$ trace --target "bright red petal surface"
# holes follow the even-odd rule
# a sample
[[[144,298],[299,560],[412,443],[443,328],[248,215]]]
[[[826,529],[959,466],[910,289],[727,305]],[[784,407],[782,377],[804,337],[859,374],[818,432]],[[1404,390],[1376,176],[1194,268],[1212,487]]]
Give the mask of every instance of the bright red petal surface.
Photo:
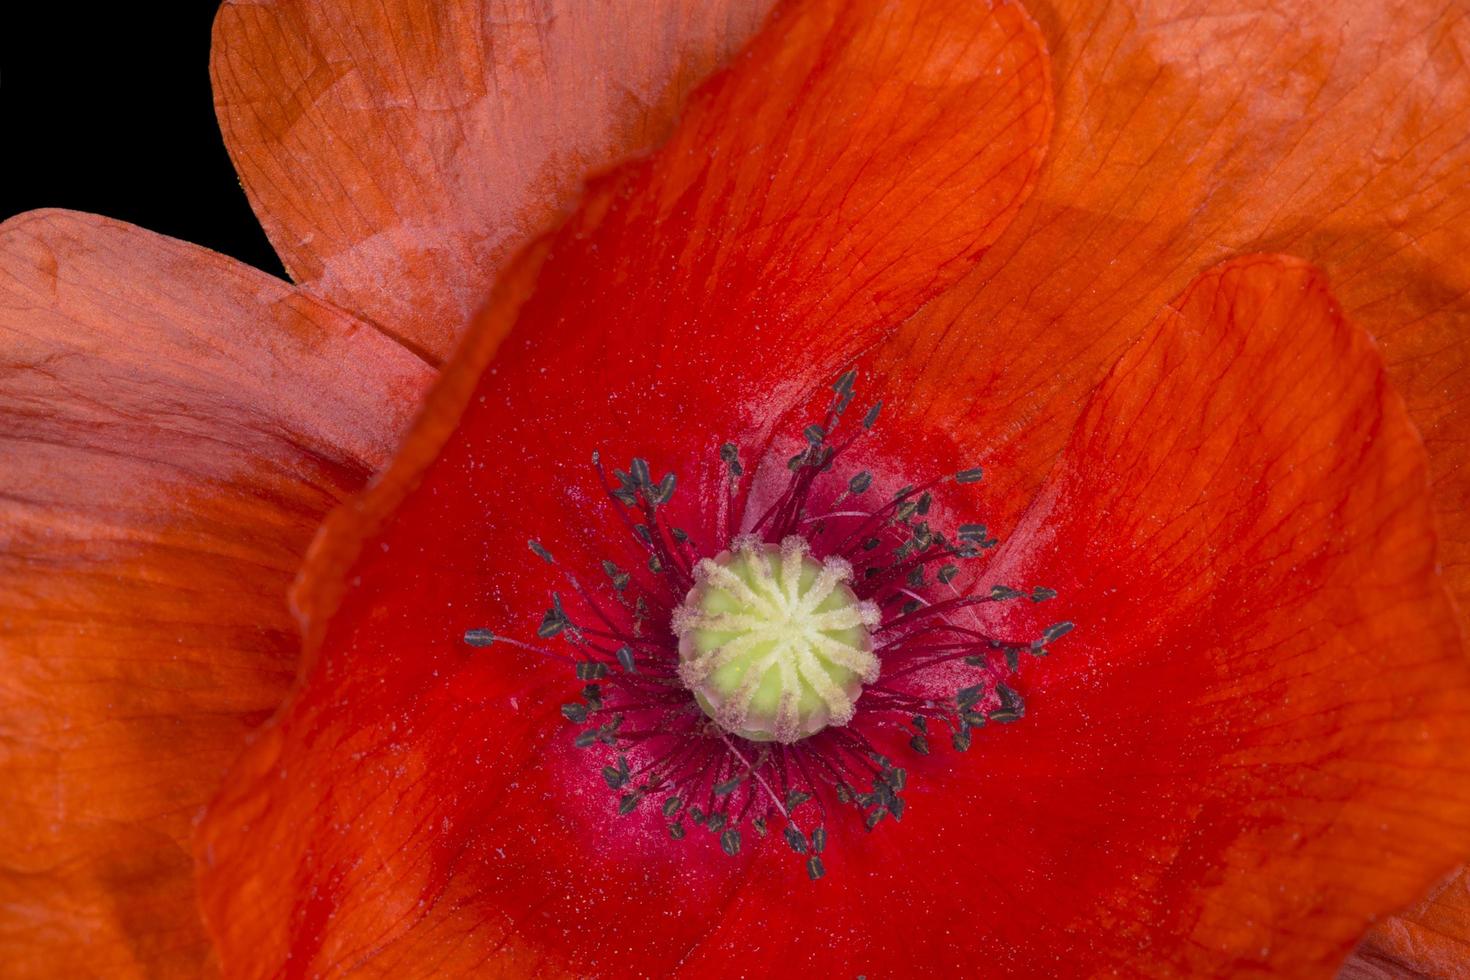
[[[318,523],[383,462],[430,376],[427,367],[385,336],[280,282],[213,253],[98,217],[38,211],[0,226],[0,687],[0,972],[12,977],[196,977],[206,972],[210,950],[197,910],[189,843],[193,820],[252,729],[278,706],[294,675],[299,640],[284,594]]]
[[[1463,852],[1470,805],[1465,762],[1470,682],[1453,610],[1438,577],[1423,450],[1367,336],[1345,324],[1320,275],[1296,260],[1259,256],[1223,266],[1198,280],[1119,362],[1093,397],[1054,471],[985,576],[989,581],[1056,586],[1060,598],[1001,618],[1023,636],[1062,618],[1078,629],[1021,675],[1026,719],[976,742],[969,755],[914,774],[904,822],[840,842],[822,889],[810,890],[778,862],[758,865],[684,967],[694,976],[722,973],[735,963],[755,974],[791,968],[820,975],[958,972],[979,964],[1004,975],[1330,976],[1374,913],[1410,900]]]
[[[721,436],[761,438],[783,412],[969,268],[1018,208],[1038,168],[1051,116],[1045,56],[1037,32],[1017,6],[955,1],[914,6],[832,2],[788,6],[731,69],[691,102],[673,139],[658,155],[601,183],[583,211],[554,243],[518,326],[475,393],[473,413],[357,569],[304,687],[287,714],[246,756],[203,826],[199,843],[206,913],[228,969],[242,975],[366,966],[386,974],[424,974],[492,959],[498,967],[662,971],[673,968],[714,924],[734,885],[728,863],[695,873],[655,826],[609,834],[606,792],[554,723],[566,681],[528,659],[466,655],[463,630],[488,622],[532,634],[553,580],[545,566],[524,567],[529,536],[581,566],[602,546],[586,534],[607,518],[586,495],[593,447],[616,459],[641,452],[681,469],[694,500],[713,474]],[[628,912],[631,903],[660,911],[658,930]]]
[[[559,0],[530,4],[517,0],[464,4],[427,0],[231,0],[220,7],[211,68],[221,129],[251,203],[290,273],[313,291],[386,327],[436,358],[446,356],[485,297],[500,265],[574,203],[588,174],[650,147],[665,137],[686,94],[752,35],[771,0],[636,0]]]

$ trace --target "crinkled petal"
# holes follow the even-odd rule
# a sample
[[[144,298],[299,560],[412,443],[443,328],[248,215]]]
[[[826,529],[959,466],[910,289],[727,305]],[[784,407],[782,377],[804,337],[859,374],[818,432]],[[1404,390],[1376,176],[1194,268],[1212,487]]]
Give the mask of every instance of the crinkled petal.
[[[307,601],[319,613],[339,604],[299,698],[239,763],[201,830],[199,846],[206,915],[229,971],[269,975],[289,958],[305,972],[358,967],[392,975],[421,975],[485,960],[506,971],[535,968],[663,975],[712,927],[736,884],[727,864],[694,876],[659,828],[614,833],[605,784],[572,747],[557,714],[567,680],[530,657],[475,656],[460,642],[466,628],[491,623],[531,636],[556,575],[525,548],[529,536],[567,557],[596,544],[591,451],[619,460],[644,453],[689,476],[694,495],[723,433],[768,432],[783,411],[971,267],[1020,206],[1038,169],[1051,116],[1045,54],[1034,26],[1015,4],[956,0],[915,5],[827,1],[784,6],[768,29],[688,105],[673,139],[655,156],[599,182],[586,206],[501,289],[520,319],[482,379],[456,359],[441,390],[471,407],[428,472],[389,473],[385,488],[414,486],[333,597]],[[441,427],[435,407],[404,458],[432,456]],[[359,535],[375,516],[372,500],[347,512]]]
[[[756,974],[793,962],[814,975],[899,973],[911,961],[937,974],[976,964],[1013,975],[1302,976],[1330,974],[1375,915],[1409,901],[1463,854],[1470,814],[1470,678],[1454,611],[1438,574],[1424,451],[1367,335],[1345,323],[1320,274],[1297,260],[1266,256],[1234,261],[1203,276],[1150,327],[1092,396],[1054,471],[985,576],[994,583],[1056,587],[1058,599],[1008,606],[990,625],[1022,637],[1064,620],[1077,628],[1020,673],[1025,719],[978,733],[966,758],[912,766],[905,819],[868,838],[833,842],[827,888],[802,893],[801,918],[772,914],[797,886],[774,871],[748,884],[686,969],[706,976],[753,943],[743,965]],[[842,942],[815,942],[815,923],[845,925]]]
[[[249,733],[278,706],[294,676],[299,641],[284,596],[322,515],[359,489],[388,453],[429,378],[428,367],[385,336],[279,281],[211,252],[98,217],[41,211],[10,220],[0,230],[0,690],[0,954],[6,976],[196,977],[205,971],[210,949],[197,911],[189,844],[192,822]]]
[[[1347,313],[1383,346],[1390,373],[1430,451],[1446,571],[1460,603],[1470,609],[1470,513],[1466,422],[1470,415],[1470,200],[1463,175],[1470,169],[1470,14],[1463,5],[1424,0],[1363,4],[1318,0],[1287,5],[1067,1],[1041,9],[1059,87],[1057,128],[1041,183],[1025,210],[970,277],[908,324],[880,367],[896,378],[916,375],[928,397],[895,402],[903,413],[966,416],[973,424],[958,439],[993,480],[997,526],[1008,528],[1046,475],[1094,386],[1164,304],[1208,265],[1243,251],[1272,250],[1300,255],[1326,270]]]
[[[310,290],[381,324],[436,359],[448,355],[506,260],[574,203],[587,175],[662,140],[689,90],[750,37],[770,6],[770,0],[636,0],[558,0],[534,3],[512,0],[463,5],[432,0],[228,0],[217,18],[212,67],[220,126],[247,194],[288,270]]]
[[[1339,975],[1340,980],[1400,980],[1405,977],[1426,978],[1456,978],[1464,975],[1470,963],[1470,873],[1462,867],[1414,906],[1376,926],[1348,960]]]

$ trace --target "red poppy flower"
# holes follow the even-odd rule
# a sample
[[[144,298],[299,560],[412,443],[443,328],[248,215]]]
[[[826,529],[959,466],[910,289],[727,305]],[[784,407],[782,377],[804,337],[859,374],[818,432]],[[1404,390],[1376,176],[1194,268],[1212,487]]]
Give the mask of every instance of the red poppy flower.
[[[201,905],[230,974],[529,972],[882,973],[965,966],[1022,973],[1330,971],[1376,914],[1406,905],[1464,852],[1467,670],[1446,586],[1463,589],[1458,427],[1466,271],[1456,218],[1470,93],[1463,18],[1424,4],[1344,15],[1061,6],[1035,27],[1018,6],[792,3],[690,103],[663,149],[598,181],[567,225],[510,266],[384,478],[319,535],[297,594],[309,631],[293,696],[230,771],[196,838]],[[458,323],[489,292],[487,271],[550,215],[591,162],[655,140],[683,89],[731,38],[669,11],[623,34],[577,20],[471,23],[409,2],[333,13],[290,2],[225,8],[215,51],[222,121],[247,186],[303,292],[202,253],[97,220],[44,214],[5,226],[8,436],[26,449],[6,477],[7,799],[6,943],[20,971],[194,973],[206,954],[187,888],[189,821],[246,729],[270,710],[292,668],[290,631],[275,603],[317,521],[379,465]],[[745,528],[772,542],[795,534],[878,609],[877,656],[849,722],[788,743],[731,742],[695,708],[647,692],[678,669],[672,618],[690,574]],[[524,127],[493,156],[486,118]],[[634,113],[605,82],[632,78]],[[483,626],[507,643],[465,644]]]

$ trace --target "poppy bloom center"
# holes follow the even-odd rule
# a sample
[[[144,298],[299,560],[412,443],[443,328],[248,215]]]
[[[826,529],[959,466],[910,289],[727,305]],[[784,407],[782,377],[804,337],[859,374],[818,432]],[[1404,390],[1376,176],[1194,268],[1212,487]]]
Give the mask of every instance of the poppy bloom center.
[[[930,525],[951,519],[957,491],[981,482],[979,466],[878,494],[873,471],[839,472],[878,420],[881,400],[870,407],[856,429],[844,425],[857,371],[850,370],[837,380],[825,418],[802,429],[802,446],[759,493],[736,443],[718,449],[723,478],[683,511],[670,506],[681,480],[672,471],[657,479],[647,459],[635,456],[626,470],[610,469],[595,452],[592,468],[638,559],[614,544],[580,574],[533,538],[530,551],[560,571],[568,592],[553,591],[532,643],[486,629],[469,629],[463,637],[471,647],[502,645],[569,667],[583,687],[559,712],[577,730],[571,744],[588,753],[623,817],[656,810],[671,839],[683,840],[694,826],[712,833],[727,856],[741,853],[747,829],[762,837],[774,828],[815,880],[823,877],[828,818],[844,807],[857,811],[866,830],[904,815],[907,770],[894,761],[899,754],[930,755],[932,738],[944,738],[961,754],[979,733],[1024,717],[1024,698],[1013,684],[1023,657],[1042,657],[1073,624],[1058,622],[1035,636],[1012,636],[1004,624],[976,615],[986,605],[1051,600],[1052,588],[981,584],[986,557],[998,542],[983,524]],[[596,560],[601,586],[583,577]],[[962,574],[964,563],[979,563],[982,570]]]
[[[673,628],[679,639],[679,676],[705,714],[730,733],[755,741],[795,742],[830,726],[850,722],[863,685],[877,680],[879,668],[871,633],[882,617],[874,602],[860,600],[850,587],[852,564],[838,557],[815,561],[804,538],[789,535],[777,547],[747,536],[714,558],[701,560],[695,568],[696,583],[674,615]]]

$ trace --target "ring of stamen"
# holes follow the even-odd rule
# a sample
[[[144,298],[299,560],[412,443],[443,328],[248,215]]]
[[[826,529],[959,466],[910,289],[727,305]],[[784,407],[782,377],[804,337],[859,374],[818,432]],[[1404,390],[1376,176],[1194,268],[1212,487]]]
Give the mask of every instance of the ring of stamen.
[[[870,832],[886,818],[903,819],[907,774],[872,736],[910,730],[909,749],[929,756],[932,738],[947,733],[955,752],[969,751],[975,732],[1023,718],[1025,699],[1012,684],[1024,657],[1043,657],[1074,625],[1057,621],[1029,641],[1003,638],[960,613],[987,603],[1048,602],[1056,590],[992,584],[981,592],[956,587],[961,563],[981,559],[999,543],[981,523],[960,523],[953,535],[930,526],[939,476],[874,502],[872,473],[859,471],[837,489],[818,487],[840,456],[875,426],[881,401],[862,416],[861,431],[833,439],[853,396],[854,369],[839,377],[827,416],[803,430],[807,445],[786,462],[791,476],[784,489],[751,511],[753,476],[733,442],[719,449],[732,510],[690,533],[670,523],[666,506],[678,482],[671,471],[655,482],[648,461],[635,457],[626,471],[605,468],[598,452],[591,459],[599,482],[647,558],[647,572],[603,559],[603,596],[563,568],[575,604],[571,614],[555,591],[536,631],[538,640],[560,638],[572,646],[568,653],[480,628],[465,631],[464,642],[475,649],[501,644],[571,666],[582,686],[580,698],[561,705],[561,716],[579,729],[572,744],[595,755],[611,749],[600,772],[623,816],[656,799],[670,838],[682,841],[694,826],[716,835],[725,854],[739,855],[744,826],[763,836],[775,825],[814,881],[825,876],[826,817],[833,805],[853,806]],[[700,560],[702,531],[723,538],[731,525],[750,529],[715,559]],[[957,672],[951,694],[913,687],[906,679],[931,671]],[[977,466],[951,475],[958,486],[979,483],[983,472]],[[787,627],[761,639],[770,623],[804,617],[809,628]],[[529,549],[550,566],[559,562],[534,538]],[[661,614],[672,616],[671,633],[650,622]],[[829,558],[816,562],[809,541]]]
[[[877,680],[879,668],[871,633],[882,618],[875,604],[859,600],[848,585],[852,578],[852,566],[838,557],[817,562],[803,539],[790,535],[777,547],[752,538],[739,538],[730,549],[695,566],[695,583],[674,616],[674,629],[679,638],[679,676],[704,712],[725,730],[755,741],[795,742],[832,725],[845,725],[852,717],[863,686]]]

